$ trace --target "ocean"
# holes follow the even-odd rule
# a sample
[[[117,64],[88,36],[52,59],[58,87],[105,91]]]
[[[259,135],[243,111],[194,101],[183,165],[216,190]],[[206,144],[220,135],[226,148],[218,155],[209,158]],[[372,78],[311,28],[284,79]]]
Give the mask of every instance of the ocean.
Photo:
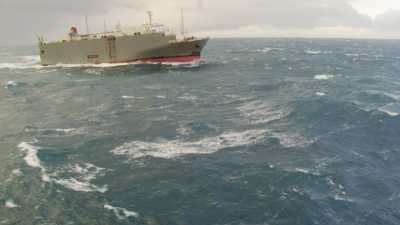
[[[302,39],[215,39],[210,41],[204,52],[204,60],[197,64],[107,65],[88,66],[74,65],[40,66],[36,46],[0,47],[0,225],[124,225],[128,224],[169,225],[395,225],[400,225],[400,41],[388,40]]]

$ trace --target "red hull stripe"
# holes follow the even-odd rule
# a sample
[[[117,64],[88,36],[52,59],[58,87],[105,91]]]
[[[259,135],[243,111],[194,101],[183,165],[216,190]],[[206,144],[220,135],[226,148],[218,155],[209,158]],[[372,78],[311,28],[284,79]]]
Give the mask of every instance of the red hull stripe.
[[[184,62],[191,62],[196,61],[201,59],[201,56],[177,56],[175,57],[161,57],[149,58],[134,60],[127,61],[123,61],[111,62],[112,63],[130,63],[135,62],[154,63],[165,63]]]

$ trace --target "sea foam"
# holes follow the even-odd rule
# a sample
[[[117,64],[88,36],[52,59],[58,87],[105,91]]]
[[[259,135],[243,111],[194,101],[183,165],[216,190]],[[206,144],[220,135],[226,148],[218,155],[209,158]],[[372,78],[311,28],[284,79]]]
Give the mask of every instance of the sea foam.
[[[195,68],[199,66],[206,61],[201,59],[199,60],[195,60],[191,62],[164,62],[160,63],[156,62],[155,63],[151,62],[139,61],[124,63],[113,63],[91,64],[67,64],[59,63],[54,65],[44,66],[40,64],[40,55],[30,55],[28,56],[23,56],[19,57],[17,62],[4,62],[0,63],[0,69],[12,69],[10,70],[19,69],[23,70],[30,69],[38,69],[38,70],[50,68],[108,68],[125,66],[132,65],[140,65],[147,64],[151,65],[153,64],[170,66],[180,68]],[[101,74],[101,72],[92,70],[85,70],[86,73],[91,74]]]
[[[131,211],[128,210],[120,207],[116,207],[108,204],[105,204],[104,207],[106,209],[113,211],[116,217],[121,220],[126,219],[129,217],[139,217],[139,214],[137,212]]]
[[[83,164],[75,164],[67,166],[65,170],[70,173],[74,175],[74,177],[66,178],[53,178],[52,181],[74,191],[87,192],[99,192],[103,193],[108,191],[108,186],[106,185],[101,186],[101,187],[91,183],[94,180],[99,176],[105,175],[106,169],[104,168],[98,167],[94,165],[89,163]],[[66,171],[61,171],[64,172]]]
[[[10,199],[11,200],[7,200],[5,203],[5,208],[11,208],[9,209],[14,208],[19,208],[20,206],[14,203],[14,201]]]
[[[24,142],[21,142],[17,147],[22,151],[26,153],[26,155],[24,158],[25,161],[28,166],[35,168],[39,168],[41,171],[42,176],[42,180],[46,182],[49,182],[50,180],[49,176],[48,176],[45,168],[42,164],[41,161],[38,156],[38,152],[39,148],[28,143]]]
[[[151,155],[152,157],[170,159],[189,154],[211,154],[226,148],[242,146],[256,143],[263,139],[265,131],[263,130],[248,130],[241,132],[227,132],[215,137],[208,137],[192,142],[186,142],[178,140],[164,140],[156,142],[149,142],[135,141],[124,144],[112,150],[111,152],[116,155],[125,155],[131,159],[136,159]]]
[[[286,116],[291,112],[289,110],[285,111],[277,109],[271,104],[269,104],[265,102],[257,100],[255,100],[247,103],[237,108],[240,112],[243,117],[251,123],[249,124],[260,124],[267,123],[284,118]]]
[[[316,80],[329,80],[335,78],[335,75],[327,74],[322,74],[318,75],[315,75],[314,78]]]
[[[18,82],[16,81],[8,81],[6,85],[5,86],[6,89],[10,89],[10,88],[18,86]]]
[[[66,171],[75,175],[74,177],[65,178],[61,178],[57,177],[60,172],[49,174],[46,169],[43,165],[37,154],[40,148],[25,142],[21,142],[18,146],[20,150],[26,153],[24,159],[27,165],[31,167],[40,169],[42,181],[47,182],[53,182],[75,191],[88,192],[99,192],[103,193],[109,190],[107,185],[100,187],[96,185],[91,183],[99,175],[104,175],[106,169],[98,167],[90,163],[86,163],[82,165],[78,164],[70,165],[66,167]]]

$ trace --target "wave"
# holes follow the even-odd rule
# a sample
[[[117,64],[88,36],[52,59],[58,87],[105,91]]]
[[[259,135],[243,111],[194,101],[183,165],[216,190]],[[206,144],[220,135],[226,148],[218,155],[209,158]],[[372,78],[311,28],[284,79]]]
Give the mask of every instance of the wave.
[[[105,204],[104,207],[106,209],[113,211],[116,217],[121,220],[127,219],[129,217],[139,217],[139,214],[136,212],[127,210],[127,209],[119,207],[117,207],[107,204]]]
[[[327,74],[318,74],[320,75],[315,75],[314,78],[316,80],[329,80],[335,78],[335,75]]]
[[[106,185],[102,187],[99,187],[95,185],[85,181],[79,181],[78,179],[74,178],[69,178],[67,179],[53,179],[52,181],[58,184],[63,186],[68,189],[79,192],[97,192],[104,193],[108,191],[108,186]]]
[[[23,56],[19,57],[17,62],[4,62],[0,63],[0,69],[12,69],[10,70],[19,69],[23,70],[28,69],[35,69],[39,70],[53,68],[108,68],[125,66],[134,65],[162,65],[179,68],[196,68],[206,63],[205,59],[196,60],[189,62],[164,62],[160,63],[154,62],[149,62],[139,61],[123,63],[113,63],[91,64],[65,64],[61,63],[53,65],[44,66],[40,64],[40,56]],[[91,74],[101,74],[101,71],[89,70],[85,70],[86,73]]]
[[[369,56],[369,54],[361,53],[346,53],[345,56],[350,57],[356,57],[365,56]]]
[[[20,206],[16,204],[15,204],[13,200],[10,199],[6,201],[4,207],[7,208],[11,209],[12,208],[19,208]]]
[[[339,194],[335,194],[335,196],[333,198],[334,200],[339,201],[343,201],[353,203],[354,201],[353,199],[343,196]]]
[[[41,177],[44,182],[50,182],[51,180],[47,173],[45,168],[42,164],[42,163],[37,154],[38,154],[39,147],[37,147],[25,142],[21,142],[17,147],[22,151],[26,153],[26,155],[24,158],[25,161],[27,165],[31,167],[40,169],[41,171]]]
[[[283,119],[290,115],[292,111],[288,109],[287,110],[279,109],[275,106],[259,100],[255,100],[241,106],[237,108],[246,122],[248,122],[252,125],[257,125],[266,124],[274,122],[278,122]],[[281,128],[274,129],[272,125],[269,129],[265,130],[265,136],[271,138],[275,138],[279,140],[281,146],[287,148],[300,147],[304,147],[313,143],[314,141],[309,139],[298,133],[289,131],[287,132],[280,132]]]
[[[328,54],[332,54],[333,53],[332,51],[328,51],[316,50],[308,49],[304,51],[306,53],[312,55]]]
[[[389,104],[388,104],[382,107],[378,108],[378,110],[387,114],[390,116],[395,117],[399,115],[400,115],[400,103],[391,103]]]
[[[94,165],[89,163],[82,164],[84,165],[79,164],[75,164],[67,166],[66,169],[61,170],[60,172],[57,172],[54,174],[67,173],[73,174],[73,177],[67,178],[53,178],[52,181],[65,187],[72,190],[82,192],[97,192],[104,193],[108,191],[108,186],[106,185],[100,187],[96,185],[91,183],[94,180],[99,176],[104,176],[106,169],[104,168],[98,167]]]
[[[144,99],[144,97],[140,97],[130,96],[121,96],[122,99]]]
[[[200,99],[196,96],[186,93],[181,96],[177,97],[177,99],[189,101],[195,101]]]
[[[312,139],[309,139],[298,133],[287,133],[277,132],[271,131],[271,137],[277,138],[279,141],[281,146],[285,147],[285,148],[304,147],[314,143],[316,141]]]
[[[39,133],[42,135],[48,135],[46,136],[53,135],[57,135],[55,136],[62,135],[74,135],[83,134],[84,132],[84,128],[65,128],[47,129],[42,129],[35,127],[31,126],[27,126],[24,130],[25,132],[32,133]]]
[[[321,97],[326,95],[326,93],[322,92],[317,92],[315,93],[316,95]]]
[[[289,114],[289,111],[276,110],[274,106],[265,102],[259,100],[255,100],[245,104],[237,108],[243,117],[245,117],[252,124],[256,124],[267,123],[284,118],[286,116]]]
[[[318,176],[322,175],[320,173],[313,170],[301,168],[295,168],[293,169],[285,169],[285,171],[295,173],[299,173],[309,175]]]
[[[32,145],[25,142],[23,142],[18,145],[18,148],[26,153],[24,159],[27,165],[34,168],[40,168],[42,181],[49,183],[53,182],[75,191],[86,192],[99,192],[103,193],[109,190],[107,185],[100,187],[95,185],[91,183],[98,175],[103,175],[106,169],[98,167],[90,163],[86,163],[82,166],[78,164],[70,165],[66,169],[60,170],[50,174],[44,166],[38,156],[38,152],[40,148]],[[71,173],[75,177],[65,178],[61,178],[57,177],[57,174],[64,173],[66,172]]]
[[[14,169],[12,172],[12,174],[16,176],[20,176],[23,175],[22,171],[19,169]]]
[[[116,155],[125,155],[130,159],[137,159],[149,156],[157,158],[161,158],[170,159],[190,154],[211,154],[223,149],[248,145],[257,143],[264,138],[265,130],[249,130],[242,132],[227,132],[215,137],[208,137],[192,142],[186,142],[178,140],[165,140],[157,142],[149,142],[135,141],[128,143],[126,143],[110,151]]]
[[[8,81],[6,85],[4,86],[6,89],[10,89],[16,87],[21,83],[17,81]]]

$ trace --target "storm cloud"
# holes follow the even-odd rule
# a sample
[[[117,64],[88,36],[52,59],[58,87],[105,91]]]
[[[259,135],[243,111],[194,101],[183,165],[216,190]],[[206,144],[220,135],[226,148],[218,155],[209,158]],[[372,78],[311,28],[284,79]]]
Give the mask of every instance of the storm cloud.
[[[184,9],[185,19],[191,32],[207,33],[207,31],[220,32],[229,35],[229,30],[239,30],[245,27],[257,27],[261,29],[268,27],[269,29],[290,31],[307,30],[336,27],[344,27],[350,29],[379,30],[400,30],[400,26],[398,22],[400,18],[400,11],[393,10],[378,16],[374,19],[357,11],[353,6],[350,0],[309,0],[305,1],[293,0],[249,0],[245,1],[233,0],[173,0],[169,1],[161,0],[61,0],[0,0],[0,25],[3,31],[0,40],[0,45],[15,44],[33,44],[36,40],[37,36],[42,35],[51,39],[64,35],[70,25],[76,25],[80,28],[84,27],[84,18],[87,14],[90,19],[90,25],[93,30],[101,30],[103,26],[103,21],[107,20],[109,24],[115,24],[119,19],[125,25],[142,25],[145,20],[145,11],[150,10],[154,12],[156,21],[178,28],[180,10]]]

